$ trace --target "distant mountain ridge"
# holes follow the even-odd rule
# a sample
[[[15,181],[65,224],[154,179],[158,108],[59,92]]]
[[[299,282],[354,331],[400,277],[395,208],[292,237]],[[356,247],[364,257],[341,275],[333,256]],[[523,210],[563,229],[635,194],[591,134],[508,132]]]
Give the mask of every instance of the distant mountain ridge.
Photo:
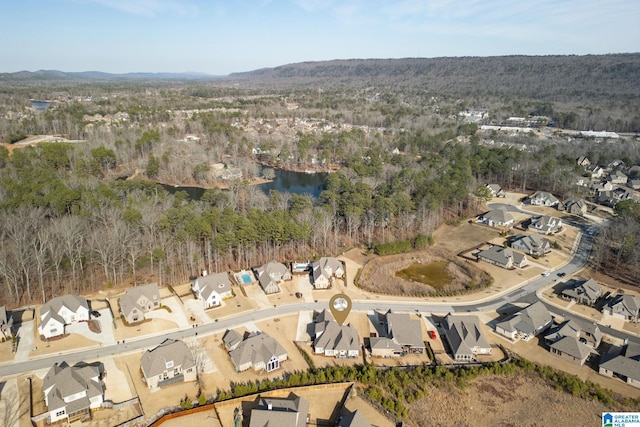
[[[118,74],[95,71],[73,72],[67,72],[56,70],[39,70],[34,72],[28,71],[22,71],[10,73],[0,73],[0,81],[20,80],[21,81],[38,81],[83,80],[98,81],[121,80],[186,80],[209,79],[220,77],[203,73],[193,72],[170,73],[166,72],[138,72]]]
[[[417,58],[391,59],[355,59],[297,63],[240,73],[232,73],[229,78],[242,79],[269,84],[313,84],[388,85],[399,89],[403,87],[424,88],[429,91],[461,95],[483,95],[489,93],[496,95],[517,95],[536,99],[577,100],[588,97],[620,97],[627,100],[640,98],[640,53],[576,56],[575,55]]]

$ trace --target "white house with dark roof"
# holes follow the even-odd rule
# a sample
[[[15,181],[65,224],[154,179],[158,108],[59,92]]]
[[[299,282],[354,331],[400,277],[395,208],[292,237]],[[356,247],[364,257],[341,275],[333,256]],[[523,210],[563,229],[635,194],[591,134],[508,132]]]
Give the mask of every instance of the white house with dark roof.
[[[104,401],[104,387],[103,378],[105,374],[104,366],[100,363],[89,364],[79,363],[70,367],[65,361],[60,364],[55,364],[47,373],[43,380],[42,392],[49,415],[48,420],[51,423],[66,419],[68,423],[91,418],[91,409],[98,409]]]
[[[496,324],[496,332],[513,340],[521,339],[524,341],[528,341],[547,329],[553,322],[552,316],[543,303],[540,301],[530,305],[502,321]]]
[[[161,300],[157,283],[151,283],[149,284],[128,289],[125,293],[119,300],[120,311],[128,323],[134,323],[143,321],[145,317],[144,314],[160,307]]]
[[[532,230],[538,233],[547,235],[555,233],[561,230],[563,225],[562,220],[558,218],[548,215],[544,215],[538,216],[532,218],[529,226],[529,230]]]
[[[511,269],[517,267],[522,268],[528,265],[528,260],[525,254],[514,251],[510,248],[505,248],[498,246],[493,246],[488,249],[480,251],[476,255],[477,258],[488,263],[499,266],[506,269]]]
[[[560,202],[557,198],[550,193],[545,191],[537,191],[526,200],[532,205],[552,207],[555,206]]]
[[[603,308],[602,312],[623,320],[634,322],[640,321],[640,297],[628,294],[619,294],[609,301]]]
[[[334,320],[332,315],[325,309],[322,312],[314,313],[314,335],[313,346],[315,354],[322,354],[326,356],[341,358],[351,358],[359,356],[361,347],[358,332],[352,325],[340,325]]]
[[[343,277],[345,272],[343,264],[337,259],[333,257],[323,257],[312,263],[312,282],[315,289],[326,289],[330,287],[331,283],[331,278],[335,277],[339,278]]]
[[[223,341],[228,351],[237,372],[241,372],[253,368],[254,371],[262,371],[271,372],[281,367],[281,363],[287,360],[288,356],[286,351],[279,342],[266,333],[247,333],[244,337],[240,337],[238,333],[229,329],[223,337]]]
[[[258,396],[256,406],[251,410],[249,423],[249,427],[305,427],[309,421],[309,404],[307,400],[292,393],[290,393],[288,397],[284,398],[278,397],[264,397]]]
[[[494,227],[507,227],[509,228],[513,226],[515,221],[514,217],[503,207],[498,207],[500,208],[493,209],[487,212],[479,217],[479,221],[489,226]]]
[[[256,276],[261,287],[266,294],[276,293],[280,291],[279,283],[290,280],[292,279],[292,275],[289,269],[283,264],[279,262],[272,261],[255,269]]]
[[[40,322],[38,326],[38,331],[45,339],[64,334],[64,326],[68,324],[89,320],[89,305],[86,299],[73,295],[66,295],[54,298],[45,304],[40,309]]]
[[[5,306],[0,306],[0,339],[8,339],[13,337],[12,324],[13,326],[13,318],[10,312],[6,310]]]
[[[477,316],[459,315],[449,314],[442,320],[442,326],[444,330],[444,335],[452,351],[453,358],[458,361],[474,361],[478,355],[486,355],[491,354],[492,349],[486,338],[480,328],[480,321]]]
[[[530,235],[520,235],[515,237],[511,244],[511,247],[526,254],[539,257],[551,252],[551,246],[548,240],[536,234]]]
[[[577,281],[563,289],[560,295],[563,299],[571,300],[584,305],[593,306],[598,298],[602,295],[602,288],[600,284],[593,279]]]
[[[152,392],[176,382],[182,382],[195,381],[197,377],[196,363],[190,349],[184,342],[170,339],[167,339],[152,350],[147,350],[143,355],[140,361],[141,368],[145,383]]]
[[[191,288],[194,294],[197,299],[203,301],[205,309],[221,305],[223,300],[233,296],[231,285],[228,274],[224,272],[198,277],[193,283]]]

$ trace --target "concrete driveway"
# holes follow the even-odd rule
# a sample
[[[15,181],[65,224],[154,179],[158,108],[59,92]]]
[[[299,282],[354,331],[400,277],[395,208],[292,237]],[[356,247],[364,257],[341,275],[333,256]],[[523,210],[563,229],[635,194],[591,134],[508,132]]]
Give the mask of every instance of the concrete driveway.
[[[32,320],[30,321],[23,321],[20,325],[17,335],[19,338],[19,342],[16,354],[14,358],[14,362],[20,362],[28,360],[29,354],[33,348],[34,344],[34,321]]]
[[[203,301],[195,299],[189,299],[184,302],[184,305],[187,311],[197,317],[200,322],[204,324],[210,323],[212,321],[210,317],[206,314],[204,307]]]
[[[161,303],[171,309],[171,313],[162,308],[151,311],[145,314],[145,318],[150,319],[158,318],[171,321],[177,324],[179,329],[186,329],[191,327],[185,315],[181,304],[175,296],[174,297],[164,298]]]

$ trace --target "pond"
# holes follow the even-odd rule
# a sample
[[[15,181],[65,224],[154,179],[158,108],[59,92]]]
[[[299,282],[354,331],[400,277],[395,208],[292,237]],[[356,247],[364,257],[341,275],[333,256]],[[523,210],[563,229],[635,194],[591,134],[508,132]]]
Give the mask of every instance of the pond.
[[[452,278],[448,271],[447,272],[448,261],[435,261],[427,264],[415,263],[402,270],[398,271],[396,275],[402,278],[429,285],[436,289],[442,289],[443,287],[452,283]]]
[[[328,173],[308,173],[274,169],[275,177],[273,181],[257,185],[268,196],[271,190],[276,190],[282,193],[287,192],[300,195],[309,194],[316,199],[325,188],[328,177]],[[200,200],[206,189],[198,187],[186,186],[175,186],[164,184],[159,184],[169,193],[174,194],[178,191],[185,191],[191,200]]]

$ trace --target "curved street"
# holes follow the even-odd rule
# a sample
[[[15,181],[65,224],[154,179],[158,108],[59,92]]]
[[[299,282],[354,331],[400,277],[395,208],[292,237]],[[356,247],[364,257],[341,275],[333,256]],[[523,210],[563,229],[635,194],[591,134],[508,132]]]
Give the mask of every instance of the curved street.
[[[566,319],[572,319],[581,324],[591,321],[540,298],[539,292],[557,281],[557,273],[564,273],[568,276],[580,270],[587,264],[595,231],[593,226],[582,224],[574,224],[584,231],[581,235],[572,258],[566,264],[555,270],[547,277],[541,276],[510,289],[500,294],[478,299],[473,302],[440,302],[425,300],[412,300],[388,302],[381,301],[353,300],[353,311],[389,310],[398,311],[413,311],[425,314],[431,313],[500,311],[501,307],[516,303],[532,303],[541,299],[551,312]],[[20,362],[8,362],[0,365],[0,376],[10,376],[48,368],[65,360],[68,364],[152,348],[169,338],[182,340],[188,338],[223,332],[227,329],[233,329],[249,323],[297,313],[302,311],[321,310],[327,307],[327,302],[316,302],[310,303],[304,302],[278,306],[271,308],[246,312],[210,323],[166,333],[124,341],[120,344],[83,349],[35,358]],[[598,324],[602,332],[620,339],[640,342],[640,338],[632,334],[613,329],[603,324]]]

